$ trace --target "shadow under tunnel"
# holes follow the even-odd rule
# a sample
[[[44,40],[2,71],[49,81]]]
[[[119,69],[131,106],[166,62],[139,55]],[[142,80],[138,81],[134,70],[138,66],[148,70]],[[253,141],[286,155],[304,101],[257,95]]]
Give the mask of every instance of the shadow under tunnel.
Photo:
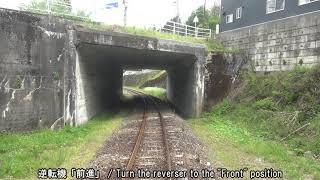
[[[196,83],[194,70],[197,58],[194,55],[165,51],[142,49],[127,48],[115,46],[100,45],[85,43],[81,43],[77,46],[76,63],[76,92],[75,105],[76,113],[75,117],[80,125],[81,124],[97,114],[108,111],[117,111],[122,108],[123,104],[121,100],[123,89],[122,85],[123,69],[133,68],[138,69],[157,69],[166,70],[168,73],[167,96],[168,100],[172,103],[176,110],[182,117],[192,117],[195,95],[194,87]]]

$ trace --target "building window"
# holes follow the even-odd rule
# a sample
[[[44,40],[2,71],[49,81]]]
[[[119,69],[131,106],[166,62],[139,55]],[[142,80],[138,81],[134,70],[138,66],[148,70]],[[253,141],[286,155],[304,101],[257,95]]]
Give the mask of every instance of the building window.
[[[226,23],[232,23],[233,21],[233,14],[230,14],[226,16]]]
[[[238,8],[237,7],[236,14],[236,19],[240,19],[242,16],[242,7]]]
[[[314,2],[318,1],[320,0],[299,0],[299,5],[302,5]]]
[[[284,10],[285,6],[285,0],[266,0],[266,12],[267,14],[279,11]]]

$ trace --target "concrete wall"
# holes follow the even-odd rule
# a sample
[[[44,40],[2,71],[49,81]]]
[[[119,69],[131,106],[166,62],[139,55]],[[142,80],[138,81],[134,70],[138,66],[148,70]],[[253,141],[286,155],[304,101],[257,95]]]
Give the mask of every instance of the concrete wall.
[[[208,58],[206,67],[207,73],[205,83],[205,98],[206,100],[205,105],[207,109],[220,102],[229,95],[229,94],[233,89],[237,82],[240,72],[240,70],[246,68],[245,66],[247,62],[243,54],[239,53],[220,53],[216,54],[211,54]]]
[[[175,66],[169,66],[167,70],[168,74],[167,90],[167,94],[168,98],[176,107],[179,113],[184,117],[198,117],[203,110],[205,101],[205,69],[207,54],[206,50],[201,46],[196,46],[191,44],[187,44],[179,43],[171,41],[159,40],[159,50],[169,51],[168,50],[178,53],[184,53],[189,55],[185,57],[181,57],[180,61],[176,62]]]
[[[239,49],[248,54],[248,58],[252,60],[253,66],[256,71],[273,71],[288,70],[293,68],[296,66],[311,66],[320,62],[320,12],[315,12],[313,13],[299,16],[277,21],[230,31],[219,34],[218,38],[227,48]]]
[[[110,63],[109,59],[95,59],[94,56],[90,55],[84,47],[80,45],[77,49],[76,68],[76,98],[75,102],[76,116],[76,124],[81,124],[87,121],[94,116],[98,114],[116,109],[119,102],[122,91],[122,69],[119,65]]]
[[[37,16],[37,15],[0,9],[0,105],[0,131],[10,131],[29,130],[61,124],[63,115],[63,100],[64,90],[63,85],[65,54],[65,48],[66,38],[65,29],[68,23],[56,18],[45,16]]]
[[[131,68],[140,69],[160,69],[169,71],[168,75],[169,83],[167,87],[168,94],[168,98],[176,107],[182,116],[189,117],[199,116],[202,111],[204,99],[204,77],[206,58],[206,52],[204,47],[192,44],[180,43],[173,41],[127,35],[119,33],[102,32],[96,31],[90,31],[83,29],[78,29],[77,42],[80,44],[77,46],[85,46],[86,54],[90,57],[90,61],[97,59],[99,62],[105,60],[110,62],[109,68],[120,67],[123,69]],[[117,79],[118,79],[118,75],[111,77]],[[118,80],[122,82],[122,78]]]

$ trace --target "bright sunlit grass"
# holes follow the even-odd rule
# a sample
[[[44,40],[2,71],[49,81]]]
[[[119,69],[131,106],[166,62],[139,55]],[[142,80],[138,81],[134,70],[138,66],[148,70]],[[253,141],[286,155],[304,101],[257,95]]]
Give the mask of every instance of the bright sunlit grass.
[[[147,94],[149,94],[153,96],[157,97],[161,99],[166,99],[166,89],[155,87],[146,87],[142,89],[143,92]]]
[[[134,87],[126,87],[126,88],[135,90],[145,94],[153,96],[158,98],[164,100],[167,98],[166,89],[155,87],[147,87],[140,89],[142,88]],[[124,93],[126,95],[131,96],[131,93],[130,93],[125,90]]]

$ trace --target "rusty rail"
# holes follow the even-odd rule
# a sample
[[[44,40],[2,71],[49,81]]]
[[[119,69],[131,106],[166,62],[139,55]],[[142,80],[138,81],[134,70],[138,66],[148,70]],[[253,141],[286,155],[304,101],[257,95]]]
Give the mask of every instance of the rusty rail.
[[[146,120],[147,116],[146,117],[147,108],[147,104],[145,100],[146,99],[143,99],[144,103],[144,110],[141,125],[139,129],[138,135],[136,139],[134,147],[131,153],[130,157],[126,166],[126,170],[132,170],[133,167],[135,163],[136,158],[142,142],[143,140],[144,133],[146,124]]]
[[[134,148],[133,149],[126,167],[126,170],[132,170],[132,169],[134,165],[137,154],[142,142],[144,134],[144,132],[146,124],[146,120],[147,116],[146,117],[147,107],[147,102],[146,100],[151,100],[152,104],[156,110],[160,120],[162,132],[162,137],[164,145],[165,151],[167,170],[170,171],[171,169],[171,158],[169,149],[169,145],[167,141],[167,133],[165,127],[165,122],[162,115],[157,103],[154,98],[156,98],[155,97],[145,94],[139,91],[127,88],[124,88],[128,91],[132,93],[137,95],[141,95],[145,96],[145,101],[144,99],[145,105],[145,107],[143,115],[143,120],[140,127],[139,131]]]

